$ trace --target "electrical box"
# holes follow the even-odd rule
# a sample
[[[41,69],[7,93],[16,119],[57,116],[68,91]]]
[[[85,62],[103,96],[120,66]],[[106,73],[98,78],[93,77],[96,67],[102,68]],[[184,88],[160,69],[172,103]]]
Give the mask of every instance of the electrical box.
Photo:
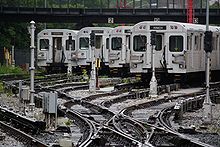
[[[29,86],[22,86],[20,95],[22,99],[23,100],[27,101],[30,100],[29,93]]]
[[[52,93],[53,92],[49,93],[45,92],[44,94],[43,92],[43,105],[42,103],[43,108],[43,112],[46,113],[52,113],[50,114],[54,113],[57,113],[57,97],[58,97],[56,92]]]

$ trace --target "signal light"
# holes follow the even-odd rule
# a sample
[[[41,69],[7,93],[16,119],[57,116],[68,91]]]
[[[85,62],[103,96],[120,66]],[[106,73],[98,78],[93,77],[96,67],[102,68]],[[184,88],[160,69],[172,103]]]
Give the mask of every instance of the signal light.
[[[92,32],[90,34],[90,44],[93,48],[95,45],[95,34],[96,33]]]
[[[212,52],[213,48],[212,43],[212,34],[214,34],[210,31],[206,31],[205,33],[204,40],[204,48],[205,52]]]
[[[151,45],[156,45],[156,31],[152,31],[151,34]]]

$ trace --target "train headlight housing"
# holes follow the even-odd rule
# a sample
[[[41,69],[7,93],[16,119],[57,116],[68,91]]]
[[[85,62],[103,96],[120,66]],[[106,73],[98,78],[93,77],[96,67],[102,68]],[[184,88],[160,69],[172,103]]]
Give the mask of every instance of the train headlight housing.
[[[179,68],[184,69],[186,67],[182,64],[179,64]]]
[[[132,66],[133,68],[137,68],[137,64],[133,64]]]
[[[110,60],[112,61],[109,63],[114,64],[114,60]]]

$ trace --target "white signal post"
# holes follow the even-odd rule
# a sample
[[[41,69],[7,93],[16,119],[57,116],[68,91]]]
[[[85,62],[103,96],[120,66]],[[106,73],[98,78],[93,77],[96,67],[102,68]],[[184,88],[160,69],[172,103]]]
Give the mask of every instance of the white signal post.
[[[91,51],[91,58],[92,56],[91,61],[92,65],[91,66],[91,71],[89,85],[89,91],[91,92],[95,92],[96,90],[96,69],[95,65],[96,66],[95,51],[95,34],[93,31],[90,35],[90,39]]]
[[[30,106],[30,111],[33,112],[35,108],[34,97],[34,91],[35,93],[34,88],[34,69],[35,71],[34,62],[35,61],[34,54],[35,47],[34,43],[35,37],[34,39],[35,31],[35,23],[36,22],[32,21],[29,23],[31,24],[30,28],[29,32],[30,30],[31,40],[31,47],[30,45],[31,53],[31,61],[30,65],[31,65],[29,69],[30,71],[30,82],[31,80],[30,85],[30,101],[29,108]]]
[[[154,60],[155,56],[156,40],[156,32],[154,31],[155,32],[151,32],[151,46],[152,48],[151,53],[151,57],[152,73],[152,77],[150,83],[150,89],[149,96],[152,98],[154,98],[158,96],[157,93],[157,81],[155,75],[155,65]]]
[[[212,105],[209,92],[210,87],[209,83],[210,75],[210,56],[211,52],[210,51],[206,51],[206,97],[203,104],[203,122],[206,123],[211,123],[212,119]],[[206,31],[209,31],[209,0],[206,0]]]

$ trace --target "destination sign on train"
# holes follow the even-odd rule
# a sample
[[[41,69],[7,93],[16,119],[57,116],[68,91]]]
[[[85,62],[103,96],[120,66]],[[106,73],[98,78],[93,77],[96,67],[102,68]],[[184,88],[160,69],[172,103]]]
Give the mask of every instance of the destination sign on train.
[[[150,26],[150,30],[166,30],[166,26]]]

